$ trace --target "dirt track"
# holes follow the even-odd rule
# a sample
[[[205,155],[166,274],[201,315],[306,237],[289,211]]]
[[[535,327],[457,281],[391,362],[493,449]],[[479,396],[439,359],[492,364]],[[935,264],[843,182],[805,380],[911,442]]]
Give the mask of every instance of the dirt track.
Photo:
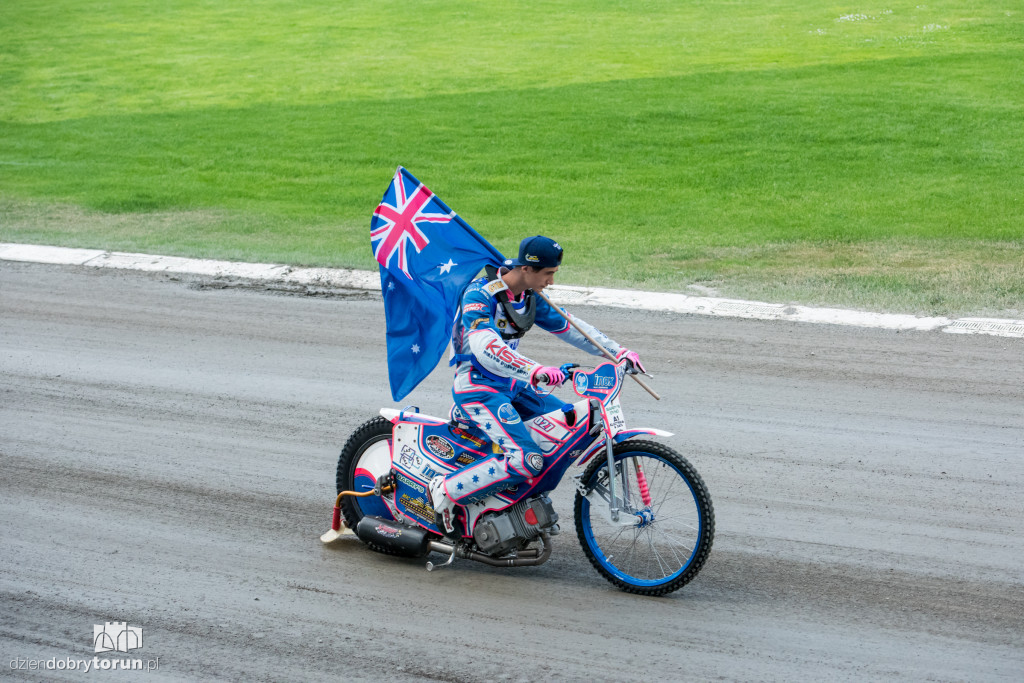
[[[636,314],[608,309],[576,309],[577,314],[643,353],[663,401],[627,387],[623,401],[630,424],[657,426],[677,433],[669,441],[702,472],[716,504],[717,536],[710,560],[694,583],[665,599],[638,598],[619,592],[594,572],[577,546],[568,492],[554,496],[565,522],[551,561],[537,569],[495,569],[465,561],[429,574],[419,562],[380,557],[353,541],[323,548],[317,538],[329,525],[336,457],[349,432],[390,402],[384,365],[382,305],[373,295],[317,298],[244,290],[159,276],[0,262],[0,644],[3,672],[44,680],[59,672],[10,671],[11,660],[92,659],[93,625],[116,620],[144,628],[145,646],[128,656],[160,661],[146,679],[315,680],[700,680],[1021,680],[1024,669],[1024,342],[997,338]],[[440,369],[409,399],[434,415],[447,410],[447,372]],[[523,351],[549,363],[581,359],[577,352],[535,331]]]

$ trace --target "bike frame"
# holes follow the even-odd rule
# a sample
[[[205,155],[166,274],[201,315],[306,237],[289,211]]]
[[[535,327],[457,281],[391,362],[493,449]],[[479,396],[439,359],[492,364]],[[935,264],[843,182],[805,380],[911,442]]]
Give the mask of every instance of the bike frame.
[[[502,510],[530,496],[555,490],[572,464],[584,467],[592,457],[603,450],[607,461],[609,487],[607,504],[610,520],[615,524],[633,525],[638,522],[633,514],[620,522],[629,502],[619,494],[613,450],[615,444],[640,435],[672,436],[670,432],[651,428],[627,429],[619,398],[625,372],[624,361],[603,363],[588,371],[575,369],[571,372],[573,391],[582,399],[574,404],[576,422],[570,427],[559,411],[526,420],[545,458],[545,467],[529,486],[520,486],[515,492],[502,492],[466,505],[466,535],[471,535],[476,522],[485,512]],[[460,469],[454,464],[490,456],[493,451],[489,440],[453,428],[448,421],[421,414],[414,407],[403,410],[383,409],[379,413],[394,424],[389,463],[396,473],[397,489],[392,502],[384,501],[394,517],[409,520],[430,531],[438,532],[428,509],[425,492],[431,476]],[[577,490],[594,504],[597,496],[604,497],[599,489],[585,490],[578,475],[576,479]],[[643,472],[637,467],[638,487],[646,505],[651,505]],[[364,490],[372,487],[383,472],[368,472],[360,487]]]

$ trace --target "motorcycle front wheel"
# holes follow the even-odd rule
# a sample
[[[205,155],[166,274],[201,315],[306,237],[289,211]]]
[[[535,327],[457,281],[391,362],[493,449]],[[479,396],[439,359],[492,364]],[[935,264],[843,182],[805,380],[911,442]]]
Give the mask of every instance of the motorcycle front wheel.
[[[710,496],[701,477],[687,460],[673,449],[655,442],[631,440],[616,445],[613,450],[616,481],[616,494],[622,508],[617,521],[611,519],[609,509],[609,487],[607,459],[604,453],[596,454],[583,474],[582,481],[591,493],[586,497],[577,492],[575,504],[576,529],[583,550],[594,567],[611,583],[628,592],[652,596],[664,595],[683,587],[699,573],[711,550],[714,533],[714,513]]]

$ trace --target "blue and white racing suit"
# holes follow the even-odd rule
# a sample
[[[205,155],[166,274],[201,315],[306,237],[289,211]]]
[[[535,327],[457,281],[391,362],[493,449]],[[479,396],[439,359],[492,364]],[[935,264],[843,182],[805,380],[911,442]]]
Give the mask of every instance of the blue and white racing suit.
[[[517,301],[510,301],[510,292],[501,279],[481,278],[472,282],[464,293],[452,337],[452,364],[457,367],[453,388],[453,420],[478,426],[504,452],[446,476],[445,490],[449,498],[457,504],[467,504],[530,480],[544,469],[544,459],[524,422],[563,407],[563,401],[537,392],[529,382],[543,365],[518,353],[519,339],[532,323],[592,355],[601,355],[601,351],[593,345],[544,300],[527,290]],[[618,359],[628,351],[595,328],[575,317],[573,321]],[[530,298],[535,304],[535,316],[529,316]]]

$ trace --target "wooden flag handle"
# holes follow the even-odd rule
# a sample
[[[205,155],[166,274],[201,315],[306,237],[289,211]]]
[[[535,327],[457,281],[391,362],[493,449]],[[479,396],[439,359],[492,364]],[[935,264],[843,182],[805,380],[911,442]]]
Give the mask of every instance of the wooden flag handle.
[[[533,290],[538,295],[563,317],[575,329],[580,333],[593,345],[600,350],[605,357],[614,362],[618,360],[585,331],[577,325],[575,321],[560,308],[554,305],[542,291]],[[638,383],[652,396],[657,400],[660,400],[660,396],[635,374],[628,374]]]

